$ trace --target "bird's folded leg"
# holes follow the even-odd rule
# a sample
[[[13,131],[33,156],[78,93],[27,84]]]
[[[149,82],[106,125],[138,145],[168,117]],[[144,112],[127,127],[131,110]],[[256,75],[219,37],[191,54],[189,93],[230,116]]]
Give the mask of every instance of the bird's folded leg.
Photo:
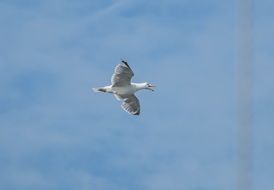
[[[93,88],[94,92],[107,92],[106,89],[102,88]]]

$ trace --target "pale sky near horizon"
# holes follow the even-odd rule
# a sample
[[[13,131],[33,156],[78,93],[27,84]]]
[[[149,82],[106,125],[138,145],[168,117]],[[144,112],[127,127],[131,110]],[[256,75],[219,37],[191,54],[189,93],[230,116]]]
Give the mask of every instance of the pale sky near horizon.
[[[0,0],[0,190],[73,190],[168,190],[231,190],[236,188],[237,170],[237,105],[236,78],[238,43],[238,2],[226,0],[161,0],[157,1],[103,0],[24,0]],[[254,0],[253,19],[253,95],[253,190],[273,190],[274,186],[274,98],[274,47],[273,0]],[[139,117],[129,115],[121,109],[120,104],[112,95],[93,93],[91,88],[109,84],[114,68],[121,58],[127,59],[135,74],[133,82],[151,82],[157,86],[156,92],[144,91],[136,93],[141,103],[141,113]]]

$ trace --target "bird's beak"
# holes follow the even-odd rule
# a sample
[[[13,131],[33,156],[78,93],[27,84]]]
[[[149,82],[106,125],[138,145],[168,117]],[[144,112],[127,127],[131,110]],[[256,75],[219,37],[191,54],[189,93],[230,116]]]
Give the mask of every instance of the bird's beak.
[[[151,84],[149,84],[148,87],[149,90],[154,91],[156,89],[153,89],[157,87],[156,86]]]

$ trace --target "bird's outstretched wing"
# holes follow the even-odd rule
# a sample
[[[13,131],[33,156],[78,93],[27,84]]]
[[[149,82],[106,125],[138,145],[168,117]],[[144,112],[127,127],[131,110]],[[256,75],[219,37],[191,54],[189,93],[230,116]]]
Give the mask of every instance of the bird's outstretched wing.
[[[139,115],[140,113],[140,104],[138,98],[134,95],[131,96],[125,99],[124,100],[122,104],[122,108],[127,112],[133,115]]]
[[[127,62],[122,60],[122,63],[118,64],[115,68],[114,74],[113,74],[111,79],[112,85],[113,87],[126,86],[131,84],[131,79],[134,75],[134,74]]]

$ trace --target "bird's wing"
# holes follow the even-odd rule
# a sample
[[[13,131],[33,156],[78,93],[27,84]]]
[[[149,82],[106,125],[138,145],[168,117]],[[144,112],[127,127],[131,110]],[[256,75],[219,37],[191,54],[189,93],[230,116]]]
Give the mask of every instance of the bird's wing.
[[[130,94],[128,95],[122,95],[114,94],[115,98],[120,101],[124,101],[124,99],[128,98],[133,95]]]
[[[134,95],[131,96],[127,98],[123,100],[125,101],[122,104],[122,108],[127,112],[133,115],[139,115],[140,113],[140,104],[138,98]]]
[[[112,85],[113,87],[126,86],[131,84],[131,79],[134,75],[134,74],[130,67],[126,61],[122,61],[122,63],[118,64],[115,68],[114,74],[113,74],[111,79]]]

